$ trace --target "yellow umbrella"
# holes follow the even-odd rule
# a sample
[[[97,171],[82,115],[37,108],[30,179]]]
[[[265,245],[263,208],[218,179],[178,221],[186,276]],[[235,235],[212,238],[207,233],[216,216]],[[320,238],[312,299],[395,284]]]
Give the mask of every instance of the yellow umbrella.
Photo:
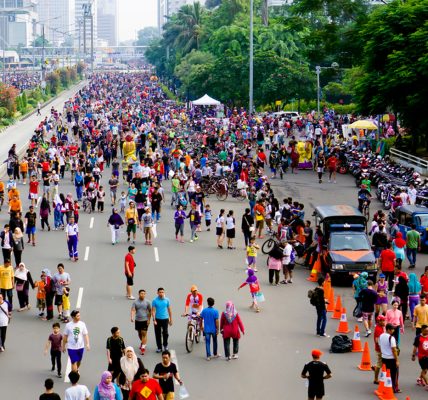
[[[354,129],[362,129],[373,130],[377,130],[378,128],[374,123],[368,120],[360,120],[356,121],[350,125],[349,124],[349,128]]]

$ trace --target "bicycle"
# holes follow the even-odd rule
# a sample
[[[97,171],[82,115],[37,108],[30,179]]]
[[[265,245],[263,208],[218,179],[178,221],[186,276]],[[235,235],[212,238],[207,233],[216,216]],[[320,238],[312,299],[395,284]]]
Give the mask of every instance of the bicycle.
[[[370,206],[368,201],[366,200],[365,200],[362,205],[362,213],[365,217],[367,222],[370,220]]]
[[[262,244],[261,249],[263,253],[263,254],[267,254],[276,246],[281,246],[281,243],[279,239],[277,234],[273,232],[269,238]]]
[[[188,323],[187,328],[185,340],[185,344],[187,352],[191,353],[193,349],[194,342],[199,343],[200,341],[201,333],[202,333],[201,329],[200,316],[185,314],[181,316],[184,317],[188,317],[190,316],[191,318]]]

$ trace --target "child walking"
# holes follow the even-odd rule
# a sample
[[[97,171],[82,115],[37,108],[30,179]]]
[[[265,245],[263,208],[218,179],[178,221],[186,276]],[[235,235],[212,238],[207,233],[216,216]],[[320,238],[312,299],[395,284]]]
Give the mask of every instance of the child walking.
[[[205,222],[207,229],[207,231],[210,231],[211,222],[212,218],[212,212],[208,203],[205,207],[204,218],[205,216]]]
[[[261,248],[256,244],[255,240],[257,240],[253,236],[250,240],[249,244],[246,249],[247,258],[248,268],[253,270],[256,272],[258,272],[256,265],[257,255],[257,250]]]
[[[62,379],[61,370],[61,360],[62,346],[63,336],[60,332],[60,324],[55,322],[52,326],[53,331],[49,336],[45,346],[44,354],[47,355],[50,346],[50,351],[52,366],[51,371],[55,371],[55,364],[57,368],[57,377]]]
[[[43,274],[41,276],[41,280],[34,283],[35,288],[37,288],[37,292],[36,296],[37,302],[37,307],[39,311],[39,317],[43,317],[44,315],[44,311],[46,307],[46,276],[47,275]]]
[[[127,201],[127,197],[124,191],[122,191],[121,194],[119,201],[120,209],[120,213],[124,213],[125,211]]]
[[[246,280],[239,286],[238,290],[247,285],[249,286],[250,292],[252,298],[252,302],[250,306],[251,309],[255,309],[256,313],[260,312],[260,308],[258,306],[257,297],[260,292],[260,286],[257,278],[254,271],[252,269],[248,269],[247,272],[248,276]]]
[[[69,300],[70,288],[68,287],[64,287],[63,291],[62,300],[63,320],[62,320],[64,323],[68,323],[69,322],[70,312],[70,298]]]

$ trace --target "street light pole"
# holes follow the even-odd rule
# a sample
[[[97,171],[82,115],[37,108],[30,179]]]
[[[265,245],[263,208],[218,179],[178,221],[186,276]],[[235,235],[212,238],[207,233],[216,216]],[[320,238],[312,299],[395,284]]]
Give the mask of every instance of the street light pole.
[[[42,28],[42,66],[41,64],[42,72],[42,82],[45,81],[45,26],[43,23]]]
[[[321,68],[320,66],[316,66],[317,82],[317,116],[319,119],[320,111],[320,76]]]
[[[253,0],[250,0],[250,45],[249,52],[250,50],[249,59],[249,114],[250,116],[253,111],[253,72],[254,74],[253,67]]]

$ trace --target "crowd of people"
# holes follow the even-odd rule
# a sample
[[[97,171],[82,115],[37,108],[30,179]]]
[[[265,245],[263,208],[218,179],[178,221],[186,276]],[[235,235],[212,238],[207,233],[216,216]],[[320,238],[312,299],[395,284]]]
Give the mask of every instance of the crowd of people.
[[[34,89],[40,86],[41,80],[41,76],[40,72],[12,71],[8,71],[6,74],[6,83],[20,90],[21,91]]]

